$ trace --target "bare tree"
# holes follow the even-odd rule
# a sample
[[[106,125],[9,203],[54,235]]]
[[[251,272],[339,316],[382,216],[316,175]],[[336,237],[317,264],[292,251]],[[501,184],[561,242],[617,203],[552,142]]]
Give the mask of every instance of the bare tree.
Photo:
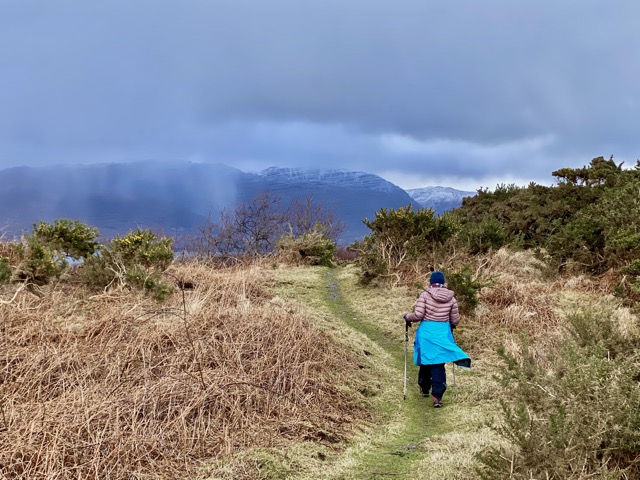
[[[220,212],[219,222],[214,222],[210,216],[200,230],[202,237],[199,243],[199,253],[210,255],[247,255],[256,256],[271,253],[275,248],[276,242],[285,231],[287,214],[281,210],[280,198],[265,191],[260,193],[249,202],[240,204],[233,210],[225,209]]]
[[[332,211],[314,202],[313,197],[308,197],[304,200],[294,199],[287,208],[283,208],[280,197],[264,190],[250,201],[239,205],[233,209],[221,210],[218,222],[213,220],[211,214],[200,230],[201,237],[195,242],[197,252],[202,255],[211,256],[220,255],[224,256],[243,255],[257,256],[269,254],[275,251],[277,242],[283,235],[290,234],[297,238],[305,233],[319,232],[334,242],[344,229],[344,222],[337,219]]]
[[[191,237],[188,243],[189,247],[199,255],[209,257],[214,256],[219,253],[217,236],[218,236],[220,225],[213,220],[211,212],[210,211],[204,224],[199,227],[199,235]]]
[[[295,237],[314,231],[321,233],[330,240],[336,242],[340,234],[344,231],[345,227],[344,221],[337,218],[334,211],[329,209],[324,205],[315,202],[313,196],[308,196],[305,200],[295,199],[291,202],[288,213],[288,220],[290,228],[290,233]]]

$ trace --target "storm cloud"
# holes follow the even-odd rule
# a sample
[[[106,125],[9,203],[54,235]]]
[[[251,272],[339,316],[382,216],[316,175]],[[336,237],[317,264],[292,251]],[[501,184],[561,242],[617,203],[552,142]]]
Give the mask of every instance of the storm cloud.
[[[255,172],[271,165],[354,169],[378,174],[405,188],[441,184],[465,188],[494,187],[496,182],[550,182],[552,170],[566,166],[582,166],[601,154],[634,165],[640,151],[640,31],[637,27],[640,4],[628,2],[522,0],[453,1],[383,0],[318,1],[272,0],[92,1],[0,0],[0,166],[180,159],[224,163]]]

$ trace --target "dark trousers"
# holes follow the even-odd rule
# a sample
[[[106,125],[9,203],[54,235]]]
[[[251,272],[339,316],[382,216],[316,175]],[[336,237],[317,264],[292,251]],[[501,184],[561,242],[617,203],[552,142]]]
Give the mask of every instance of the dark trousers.
[[[441,399],[446,389],[446,377],[445,364],[436,364],[432,365],[421,365],[419,368],[418,382],[422,391],[422,393],[428,395],[431,391],[431,395]]]

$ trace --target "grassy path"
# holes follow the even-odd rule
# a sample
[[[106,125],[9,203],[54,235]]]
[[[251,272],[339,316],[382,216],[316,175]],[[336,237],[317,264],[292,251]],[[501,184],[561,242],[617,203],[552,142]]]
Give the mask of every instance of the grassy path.
[[[370,390],[374,393],[372,403],[377,420],[375,425],[356,437],[352,445],[321,469],[300,475],[295,478],[380,480],[385,479],[475,479],[473,454],[492,439],[492,433],[485,426],[493,410],[474,398],[482,393],[485,382],[481,372],[457,372],[457,386],[452,385],[452,365],[447,365],[449,388],[445,395],[445,408],[433,409],[430,399],[422,397],[416,384],[417,369],[412,362],[413,331],[409,332],[407,398],[403,401],[404,325],[400,315],[412,306],[415,299],[413,293],[402,290],[385,290],[365,289],[357,285],[353,271],[337,268],[316,271],[301,288],[304,302],[315,308],[325,310],[325,327],[333,330],[355,349],[361,349],[371,362],[373,383]]]
[[[440,410],[427,411],[427,399],[423,398],[412,383],[411,351],[408,350],[408,380],[407,399],[400,404],[396,401],[383,406],[385,412],[394,425],[395,434],[378,438],[359,459],[353,467],[353,471],[347,474],[342,478],[366,478],[371,480],[390,478],[416,478],[410,474],[415,463],[425,455],[418,447],[428,438],[442,432],[447,427],[437,420]],[[399,397],[403,394],[404,352],[404,339],[403,323],[398,320],[398,338],[392,338],[376,327],[375,323],[361,317],[358,312],[353,310],[341,290],[336,270],[330,270],[325,273],[327,284],[327,304],[335,317],[354,330],[365,335],[368,339],[380,346],[390,357],[392,370],[384,381],[395,384],[396,388],[391,388],[391,393]]]

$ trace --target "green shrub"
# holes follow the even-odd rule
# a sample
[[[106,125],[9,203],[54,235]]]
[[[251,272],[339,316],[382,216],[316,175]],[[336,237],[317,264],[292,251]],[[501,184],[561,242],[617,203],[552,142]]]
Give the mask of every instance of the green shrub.
[[[569,316],[567,326],[567,331],[572,343],[590,355],[612,359],[626,356],[640,346],[640,340],[634,337],[624,334],[612,319],[609,311],[603,309],[588,314],[584,313],[577,313]]]
[[[96,250],[99,244],[96,240],[99,234],[98,229],[89,226],[77,220],[62,219],[56,219],[53,224],[43,222],[34,225],[33,230],[32,237],[57,255],[78,259],[85,258],[92,255]]]
[[[454,291],[458,302],[459,308],[462,313],[470,313],[478,306],[478,293],[484,285],[480,280],[474,279],[471,271],[467,266],[461,270],[454,272],[445,272],[445,276],[447,283],[447,287]]]
[[[26,243],[20,250],[21,261],[13,273],[12,281],[17,282],[24,282],[41,286],[45,285],[49,283],[60,276],[67,266],[66,257],[58,255],[52,250],[32,236],[26,236]]]
[[[118,236],[100,247],[96,255],[86,259],[81,269],[83,279],[86,285],[98,288],[105,288],[116,285],[123,287],[141,289],[150,293],[157,299],[163,299],[170,293],[171,287],[162,280],[162,274],[173,260],[172,239],[165,237],[159,238],[152,231],[137,229],[122,237]]]
[[[360,268],[360,274],[357,281],[362,285],[368,285],[387,274],[388,272],[388,266],[379,255],[377,250],[373,249],[373,242],[371,237],[365,237],[363,240],[354,242],[349,248],[351,251],[356,252],[356,263]]]
[[[82,282],[86,285],[93,288],[106,288],[117,282],[126,272],[119,268],[111,258],[106,247],[102,246],[95,255],[86,259],[80,269]]]
[[[334,267],[334,256],[336,252],[336,243],[331,240],[321,233],[316,231],[312,231],[296,237],[292,234],[281,237],[277,243],[278,251],[281,257],[285,258],[295,263],[300,263],[308,265],[318,265]]]
[[[41,222],[34,224],[32,234],[25,236],[25,243],[18,246],[16,250],[20,262],[13,273],[12,280],[16,282],[25,282],[40,286],[48,284],[63,273],[68,265],[67,258],[82,259],[90,256],[95,252],[98,245],[95,239],[98,235],[98,230],[75,220],[59,219],[52,224]]]
[[[173,262],[174,254],[172,248],[173,239],[166,237],[158,238],[156,234],[150,230],[142,230],[138,228],[123,236],[117,236],[109,242],[108,247],[113,257],[127,265],[140,265],[149,269],[157,271],[163,271]]]
[[[170,295],[172,290],[171,286],[161,280],[157,274],[151,273],[147,270],[139,265],[134,265],[126,271],[125,277],[127,284],[148,292],[157,300],[165,300]]]
[[[12,271],[8,259],[4,257],[0,257],[0,285],[8,283],[10,280],[12,275]]]
[[[616,164],[613,160],[596,157],[586,167],[577,169],[565,168],[552,172],[559,183],[555,186],[543,186],[532,183],[528,187],[498,186],[493,193],[482,189],[473,197],[466,197],[457,212],[467,220],[462,237],[467,239],[472,252],[482,252],[500,245],[503,241],[510,245],[516,241],[524,248],[544,248],[553,258],[555,263],[561,268],[569,263],[591,273],[601,273],[613,268],[617,269],[640,257],[640,233],[638,226],[640,219],[640,161],[635,169],[622,169],[622,164]]]
[[[507,238],[505,233],[499,221],[494,218],[488,218],[476,223],[469,223],[464,230],[464,234],[466,237],[470,253],[474,254],[487,252],[492,249],[496,250],[505,245]]]
[[[389,277],[398,278],[398,273],[410,268],[416,263],[439,263],[434,260],[438,251],[459,231],[459,218],[455,215],[449,213],[436,218],[434,209],[422,209],[414,210],[411,205],[395,209],[381,209],[376,212],[373,220],[366,219],[362,220],[372,232],[361,241],[355,243],[351,248],[359,253],[357,262],[361,268],[360,282],[365,284],[379,277]]]
[[[502,382],[508,401],[503,402],[504,422],[497,430],[512,444],[512,448],[492,447],[478,456],[483,466],[478,473],[483,479],[577,478],[640,478],[640,466],[637,461],[637,453],[640,449],[640,354],[636,351],[640,344],[639,338],[623,336],[611,318],[609,311],[574,314],[568,318],[569,328],[566,337],[552,355],[543,362],[523,340],[520,356],[507,355],[503,349],[499,352],[505,363],[502,372]]]

